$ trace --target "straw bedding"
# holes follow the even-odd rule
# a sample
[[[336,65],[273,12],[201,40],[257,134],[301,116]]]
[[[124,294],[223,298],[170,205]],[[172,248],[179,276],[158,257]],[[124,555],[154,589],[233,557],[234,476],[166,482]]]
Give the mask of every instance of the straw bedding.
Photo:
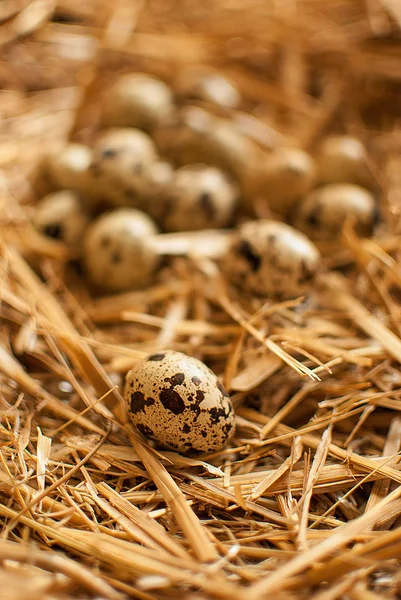
[[[0,63],[0,266],[1,272],[0,413],[0,599],[136,598],[239,599],[259,600],[263,598],[327,600],[397,598],[400,592],[401,514],[401,435],[400,222],[401,11],[397,0],[205,1],[11,0],[0,5],[2,59]],[[29,222],[35,197],[31,182],[43,151],[57,152],[68,140],[90,142],[99,124],[99,93],[118,73],[135,69],[147,70],[171,82],[184,65],[208,64],[232,76],[259,122],[241,116],[245,131],[268,148],[285,143],[312,150],[327,132],[351,133],[367,144],[381,204],[382,221],[373,240],[361,240],[347,228],[340,243],[326,250],[325,269],[308,297],[280,303],[262,301],[229,287],[210,259],[177,259],[167,262],[148,289],[107,297],[94,297],[80,272],[68,262],[65,248],[36,234]],[[152,449],[128,422],[121,392],[124,374],[139,357],[165,347],[200,357],[220,375],[231,393],[237,416],[237,434],[229,447],[215,454],[190,457]]]

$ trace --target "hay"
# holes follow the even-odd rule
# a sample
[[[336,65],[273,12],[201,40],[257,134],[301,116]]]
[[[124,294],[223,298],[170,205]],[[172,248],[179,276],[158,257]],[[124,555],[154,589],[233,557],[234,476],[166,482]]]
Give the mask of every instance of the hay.
[[[0,416],[0,598],[11,599],[127,598],[260,599],[273,592],[278,600],[393,599],[400,594],[401,510],[401,419],[400,236],[400,155],[401,11],[396,0],[303,0],[287,2],[194,1],[10,0],[0,7],[0,170],[1,269]],[[107,297],[95,297],[69,262],[66,248],[33,232],[29,219],[35,198],[33,175],[44,153],[57,151],[69,140],[89,143],[99,127],[99,93],[120,73],[136,68],[154,73],[173,85],[187,64],[208,65],[231,76],[245,97],[243,110],[225,109],[224,113],[262,149],[291,143],[313,151],[323,136],[332,131],[353,133],[366,143],[384,220],[374,240],[360,240],[348,229],[340,243],[326,254],[326,268],[309,297],[281,303],[259,301],[228,286],[208,256],[173,257],[148,289]],[[239,425],[231,447],[206,456],[185,457],[151,448],[130,426],[120,391],[125,371],[146,353],[165,348],[182,350],[206,360],[230,389]],[[226,241],[217,235],[210,252],[220,252]],[[180,253],[180,235],[170,239]]]

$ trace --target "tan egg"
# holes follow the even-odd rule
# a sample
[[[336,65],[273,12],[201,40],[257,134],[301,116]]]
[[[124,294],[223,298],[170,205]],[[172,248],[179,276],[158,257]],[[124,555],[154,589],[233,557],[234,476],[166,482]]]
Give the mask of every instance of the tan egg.
[[[125,397],[128,404],[130,417],[141,433],[147,438],[157,442],[160,446],[183,453],[192,452],[211,452],[221,450],[233,435],[235,428],[235,416],[229,396],[217,379],[216,375],[201,361],[179,352],[165,351],[150,356],[135,365],[126,378]]]
[[[292,210],[300,198],[311,189],[315,181],[316,175],[315,163],[310,155],[301,149],[289,147],[284,147],[278,149],[268,156],[262,164],[259,183],[259,193],[261,197],[265,198],[272,211],[281,215],[288,215]]]
[[[313,239],[324,241],[339,237],[347,220],[352,224],[358,234],[362,236],[367,236],[371,234],[378,217],[377,205],[374,196],[367,190],[357,185],[345,184],[329,184],[316,189],[305,198],[299,206],[294,225]]]
[[[172,166],[169,162],[165,161],[155,161],[150,167],[147,177],[148,186],[150,195],[164,188],[165,186],[170,184],[174,175],[174,170]]]
[[[139,206],[143,195],[146,193],[148,185],[147,180],[151,168],[157,157],[156,149],[150,137],[140,130],[128,128],[107,129],[99,138],[93,149],[92,161],[89,168],[90,191],[88,189],[88,197],[95,206],[107,207],[126,206]]]
[[[86,233],[84,241],[84,263],[87,274],[91,282],[102,289],[113,291],[121,291],[140,287],[148,284],[158,264],[158,256],[148,240],[158,232],[153,222],[146,214],[131,208],[121,208],[102,215],[91,224]]]
[[[372,182],[372,177],[368,165],[367,154],[365,146],[357,139],[351,136],[342,135],[340,136],[330,136],[323,141],[316,152],[316,159],[318,170],[318,179],[322,184],[346,182],[369,186]]]
[[[91,150],[86,146],[81,144],[71,143],[58,151],[45,155],[39,165],[33,177],[33,187],[39,195],[44,195],[53,191],[64,189],[72,189],[80,191],[85,191],[88,181],[88,168],[91,161]]]
[[[159,196],[154,198],[152,213],[165,231],[190,231],[219,228],[227,226],[231,222],[238,197],[238,188],[227,176],[222,170],[210,166],[197,164],[184,166],[176,171],[170,183],[166,186]]]
[[[91,151],[87,146],[80,144],[72,143],[67,145],[59,152],[47,157],[47,168],[50,178],[59,189],[72,189],[83,190],[87,184],[88,170],[91,160]]]
[[[154,139],[161,153],[181,164],[202,163],[216,166],[230,173],[238,182],[242,191],[247,190],[248,180],[252,177],[263,155],[262,151],[248,138],[238,130],[231,121],[215,117],[202,109],[195,107],[186,107],[180,111],[168,122],[154,132]]]
[[[105,95],[103,103],[103,121],[106,126],[131,127],[147,130],[151,129],[171,114],[173,108],[174,100],[171,88],[161,80],[157,78],[144,73],[130,73],[120,77]]]
[[[138,208],[149,215],[153,218],[156,218],[153,208],[157,203],[161,195],[172,180],[174,173],[173,167],[169,162],[161,160],[157,160],[149,166],[144,176],[140,194],[138,196]]]
[[[33,220],[35,228],[43,234],[65,243],[70,246],[73,246],[81,243],[83,234],[89,223],[89,217],[85,209],[80,197],[76,192],[69,190],[64,190],[52,193],[46,196],[36,205]]]
[[[307,293],[320,266],[320,254],[312,242],[304,235],[288,225],[280,222],[268,220],[260,220],[246,223],[238,228],[232,239],[231,245],[222,263],[223,269],[230,280],[245,290],[263,296],[269,296],[283,298],[292,298]]]
[[[153,138],[161,154],[181,164],[203,162],[199,156],[204,153],[203,145],[207,139],[212,126],[214,117],[206,111],[200,108],[192,106],[187,106],[177,111],[168,119],[159,126],[153,133]]]
[[[181,94],[188,98],[192,98],[202,100],[208,102],[227,108],[235,108],[241,103],[241,97],[239,91],[231,80],[222,74],[201,68],[191,68],[184,71],[181,75],[178,81],[178,87]]]

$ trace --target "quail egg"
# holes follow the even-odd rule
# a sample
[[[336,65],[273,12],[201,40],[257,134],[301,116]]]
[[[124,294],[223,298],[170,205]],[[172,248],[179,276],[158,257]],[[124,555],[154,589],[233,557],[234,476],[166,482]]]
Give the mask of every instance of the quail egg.
[[[233,123],[225,119],[217,118],[200,108],[189,106],[181,110],[170,120],[154,132],[155,142],[162,154],[167,155],[180,164],[203,163],[216,166],[226,171],[236,179],[243,191],[247,190],[248,180],[252,178],[263,153],[254,143],[237,129]]]
[[[104,289],[116,292],[144,286],[148,283],[158,263],[158,256],[150,242],[150,238],[157,233],[154,223],[147,215],[135,209],[129,208],[120,208],[100,216],[89,226],[84,239],[84,262],[87,274],[92,283]]]
[[[234,235],[229,249],[221,264],[229,279],[245,290],[263,296],[269,296],[283,298],[292,298],[308,292],[320,264],[320,256],[319,252],[312,242],[304,235],[288,225],[283,223],[270,220],[260,220],[246,223],[239,227]]]
[[[81,242],[83,234],[89,223],[89,217],[85,210],[81,198],[76,192],[69,190],[63,190],[46,195],[36,206],[33,218],[33,223],[36,229],[45,235],[65,243],[70,246],[78,245]]]
[[[218,168],[200,164],[184,166],[176,171],[170,183],[166,185],[158,197],[154,196],[151,213],[165,231],[189,231],[218,228],[227,226],[232,218],[238,196],[238,190],[235,184]]]
[[[201,361],[179,352],[171,351],[164,351],[149,356],[144,360],[136,364],[126,376],[125,397],[128,404],[130,417],[139,430],[145,437],[155,441],[161,446],[181,452],[209,452],[221,450],[233,435],[235,428],[235,421],[233,409],[229,396],[212,371]]]
[[[359,235],[366,236],[371,234],[378,217],[377,206],[374,196],[367,190],[354,184],[328,184],[313,191],[299,204],[295,225],[313,239],[323,241],[338,238],[346,221],[349,220]]]
[[[172,112],[174,99],[173,94],[169,86],[159,79],[144,73],[130,73],[120,77],[105,95],[103,106],[103,120],[106,126],[113,126],[136,127],[140,129],[149,130],[162,121]]]
[[[42,196],[53,191],[64,189],[71,189],[84,191],[87,185],[88,169],[91,159],[91,152],[89,148],[82,144],[74,143],[70,143],[60,150],[44,156],[39,165],[33,177],[33,186],[38,194]]]
[[[372,181],[372,177],[369,170],[365,146],[357,139],[351,136],[343,135],[337,136],[330,136],[323,141],[316,152],[316,157],[319,181],[323,184],[344,182],[365,185],[369,185]]]
[[[95,206],[132,206],[136,207],[140,204],[142,196],[148,191],[148,177],[151,167],[157,158],[157,154],[151,138],[145,133],[139,130],[131,128],[117,128],[108,130],[98,139],[93,149],[92,159],[89,169],[90,188],[88,192],[90,199]]]
[[[50,178],[59,189],[76,189],[81,190],[85,187],[87,178],[87,170],[91,161],[91,152],[89,148],[82,144],[72,143],[66,145],[59,153],[55,153],[47,157],[47,168]]]
[[[316,170],[314,162],[311,156],[301,149],[289,147],[284,147],[277,150],[267,157],[263,164],[260,176],[260,195],[265,198],[272,211],[281,215],[288,215],[301,197],[310,190],[315,180]]]
[[[174,170],[172,166],[169,162],[162,160],[153,163],[150,168],[148,175],[148,181],[152,189],[161,187],[166,185],[170,183],[174,174]]]

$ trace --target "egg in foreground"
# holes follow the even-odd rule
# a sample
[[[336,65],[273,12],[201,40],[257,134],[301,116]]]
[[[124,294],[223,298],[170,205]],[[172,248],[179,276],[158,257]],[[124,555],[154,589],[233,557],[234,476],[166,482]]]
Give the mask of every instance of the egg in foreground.
[[[212,371],[203,362],[176,351],[165,351],[149,356],[135,366],[126,376],[125,396],[132,421],[144,436],[156,442],[162,447],[183,453],[194,452],[209,452],[221,450],[233,435],[235,428],[235,420],[233,408],[229,396]]]

